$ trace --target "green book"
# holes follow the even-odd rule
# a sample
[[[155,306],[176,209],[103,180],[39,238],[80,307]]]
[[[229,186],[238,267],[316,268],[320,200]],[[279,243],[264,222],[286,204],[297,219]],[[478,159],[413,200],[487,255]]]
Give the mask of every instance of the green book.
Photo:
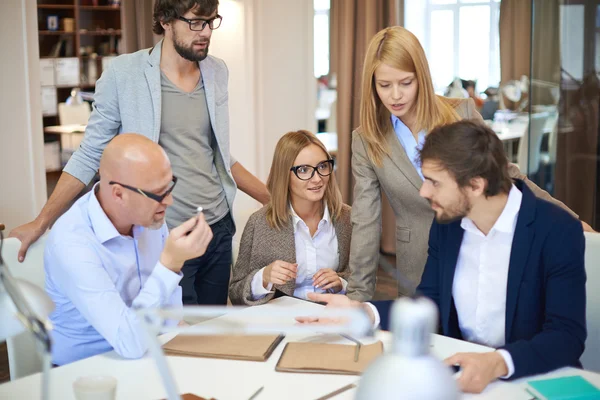
[[[539,400],[600,400],[600,390],[584,378],[580,376],[565,377],[541,380],[529,381],[527,391],[529,392]]]

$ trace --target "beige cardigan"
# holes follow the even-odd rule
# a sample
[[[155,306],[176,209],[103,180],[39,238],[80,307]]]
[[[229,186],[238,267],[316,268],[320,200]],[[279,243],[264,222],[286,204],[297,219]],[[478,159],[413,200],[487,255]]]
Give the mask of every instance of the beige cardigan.
[[[266,206],[253,214],[249,219],[243,231],[238,258],[233,270],[233,276],[229,288],[230,299],[233,304],[244,305],[257,305],[266,303],[274,297],[273,292],[258,300],[252,300],[251,283],[256,272],[274,261],[280,260],[295,264],[296,258],[294,231],[291,221],[280,230],[274,229],[266,221]],[[339,265],[337,272],[339,276],[348,279],[348,262],[352,229],[350,219],[351,207],[343,205],[341,215],[333,223],[338,241]],[[294,293],[296,283],[292,280],[284,285],[274,285],[274,288],[290,296]]]
[[[411,283],[411,287],[398,287],[399,295],[411,295],[420,281],[427,258],[428,238],[434,215],[428,202],[418,194],[423,182],[396,136],[390,123],[390,130],[386,136],[389,151],[389,155],[384,157],[381,167],[374,165],[368,157],[367,145],[358,130],[352,133],[352,168],[355,181],[352,211],[352,221],[353,229],[350,256],[350,274],[347,291],[350,298],[362,301],[371,300],[375,291],[382,225],[381,220],[381,191],[385,192],[396,217],[396,267],[399,273]],[[523,179],[536,196],[552,202],[572,212],[562,203],[552,198],[549,194],[527,179],[514,164],[510,164],[509,171],[511,178]],[[464,119],[483,121],[475,107],[472,99],[456,100],[455,111]]]

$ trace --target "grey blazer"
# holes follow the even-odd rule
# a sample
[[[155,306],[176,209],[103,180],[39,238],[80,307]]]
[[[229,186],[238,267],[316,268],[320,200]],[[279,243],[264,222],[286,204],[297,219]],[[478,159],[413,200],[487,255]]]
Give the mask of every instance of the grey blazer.
[[[119,56],[114,60],[96,83],[93,108],[83,139],[79,148],[71,157],[64,170],[85,184],[90,182],[98,169],[101,156],[105,147],[114,136],[120,133],[139,133],[158,143],[161,123],[161,83],[160,66],[162,39],[155,47]],[[228,80],[228,70],[223,60],[210,56],[199,63],[205,90],[210,119],[218,147],[215,153],[215,165],[224,189],[229,209],[232,210],[236,190],[236,186],[230,168],[236,161],[230,156],[229,149]]]
[[[251,283],[256,272],[274,261],[279,260],[295,264],[296,258],[294,231],[291,221],[280,230],[271,228],[266,219],[266,205],[249,218],[242,235],[238,258],[233,270],[233,276],[229,288],[230,301],[234,304],[255,305],[264,304],[273,298],[273,292],[258,300],[252,300]],[[348,274],[348,262],[352,230],[350,217],[352,208],[344,204],[340,217],[333,222],[338,242],[339,264],[337,274],[347,280]],[[291,281],[283,285],[274,285],[274,288],[292,297],[295,289],[295,281]]]
[[[374,296],[382,227],[381,220],[381,191],[385,192],[396,217],[396,267],[401,276],[408,281],[410,287],[398,286],[399,295],[411,295],[419,283],[427,259],[428,237],[434,214],[428,202],[419,195],[422,181],[398,139],[391,124],[386,138],[390,154],[384,157],[382,167],[375,166],[368,157],[367,146],[358,129],[352,133],[352,168],[355,181],[352,211],[352,222],[353,230],[350,255],[350,275],[348,283],[348,296],[353,299],[363,301],[369,300]],[[511,177],[522,179],[537,196],[555,203],[568,210],[575,216],[564,204],[556,200],[521,174],[517,166],[510,164],[509,171]],[[483,121],[475,109],[473,99],[456,100],[455,109],[461,118]]]

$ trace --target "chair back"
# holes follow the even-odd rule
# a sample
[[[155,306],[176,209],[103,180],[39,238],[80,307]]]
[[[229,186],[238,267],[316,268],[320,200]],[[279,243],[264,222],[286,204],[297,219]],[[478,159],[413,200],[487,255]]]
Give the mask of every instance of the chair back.
[[[543,136],[546,132],[546,122],[548,118],[548,113],[537,113],[530,116],[529,128],[520,139],[517,158],[519,167],[522,173],[528,175],[535,174],[539,169],[541,157],[541,149]]]
[[[2,257],[11,274],[16,278],[27,281],[43,289],[45,285],[44,255],[45,241],[47,235],[43,235],[40,239],[30,246],[22,264],[17,261],[18,253],[22,242],[15,238],[6,238],[3,243],[2,250]],[[38,350],[38,344],[32,334],[28,332],[24,332],[20,334],[7,339],[7,346],[9,362],[10,376],[11,380],[18,379],[42,371],[42,358]]]

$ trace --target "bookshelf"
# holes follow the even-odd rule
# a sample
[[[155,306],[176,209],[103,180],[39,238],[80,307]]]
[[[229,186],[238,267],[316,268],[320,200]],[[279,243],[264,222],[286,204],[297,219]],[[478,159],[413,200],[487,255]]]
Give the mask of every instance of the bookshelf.
[[[119,54],[122,31],[122,9],[119,0],[37,0],[39,51],[41,67],[42,85],[43,127],[59,125],[58,104],[67,100],[73,88],[78,88],[82,91],[93,92],[95,88],[95,83],[114,56]],[[44,134],[46,162],[47,193],[50,195],[59,177],[66,160],[65,152],[61,143],[61,135],[49,133]],[[72,78],[65,82],[65,69],[57,70],[58,65],[70,67],[69,73]]]

